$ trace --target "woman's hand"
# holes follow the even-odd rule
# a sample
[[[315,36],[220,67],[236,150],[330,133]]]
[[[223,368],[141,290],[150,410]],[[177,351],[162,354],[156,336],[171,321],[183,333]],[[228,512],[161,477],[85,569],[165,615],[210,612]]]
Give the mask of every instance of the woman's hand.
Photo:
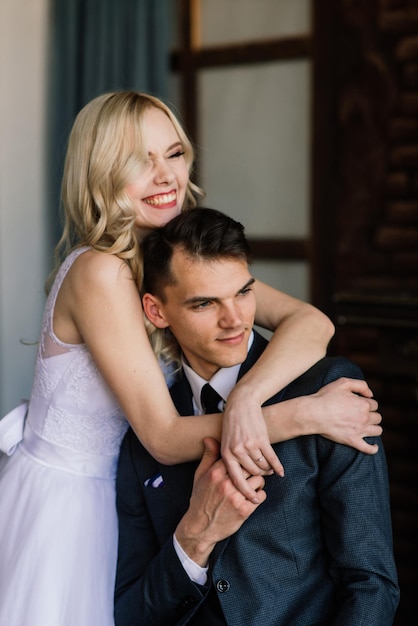
[[[233,483],[247,498],[255,502],[257,497],[250,489],[242,474],[243,467],[252,475],[264,475],[276,472],[280,477],[284,475],[283,467],[269,442],[269,438],[277,442],[304,435],[319,434],[336,442],[348,445],[366,454],[375,454],[378,450],[378,444],[367,442],[365,438],[380,436],[382,432],[381,422],[382,417],[378,410],[378,404],[365,380],[343,377],[319,389],[315,394],[302,396],[276,404],[261,409],[259,400],[247,386],[237,386],[230,394],[223,418],[221,453]]]
[[[268,475],[274,472],[283,477],[284,473],[283,466],[274,451],[270,443],[266,425],[259,401],[247,386],[237,386],[231,393],[225,408],[222,427],[221,453],[231,479],[235,486],[250,500],[255,503],[259,501],[256,492],[251,488],[250,484],[243,476],[242,467],[251,475]]]
[[[366,441],[366,437],[379,437],[382,433],[382,417],[378,410],[378,404],[365,380],[342,377],[318,389],[317,393],[295,397],[263,408],[263,413],[271,442],[279,442],[305,435],[319,434],[337,443],[348,445],[366,454],[375,454],[378,450],[378,444]]]
[[[320,434],[329,439],[353,447],[366,454],[375,454],[378,450],[378,445],[369,443],[363,438],[381,436],[383,430],[381,426],[382,417],[378,410],[378,403],[373,397],[372,393],[366,381],[343,377],[326,385],[310,397],[306,395],[305,399],[311,399],[310,408],[306,414],[311,421],[312,432]]]

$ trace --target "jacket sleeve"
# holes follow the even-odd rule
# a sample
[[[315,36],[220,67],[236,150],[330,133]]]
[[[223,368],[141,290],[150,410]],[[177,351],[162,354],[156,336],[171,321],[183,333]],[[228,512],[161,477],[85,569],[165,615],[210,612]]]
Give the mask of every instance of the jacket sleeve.
[[[380,450],[374,455],[366,455],[346,446],[336,444],[321,437],[317,437],[318,457],[321,469],[319,474],[317,488],[320,502],[324,539],[328,549],[330,574],[338,590],[335,615],[332,626],[362,625],[373,626],[392,626],[399,599],[399,589],[393,551],[388,472],[383,443],[380,438],[376,438]],[[298,383],[310,387],[310,393],[316,392],[313,381],[320,381],[320,387],[342,376],[363,379],[362,371],[355,364],[341,357],[323,359],[296,382],[292,394],[298,395]]]
[[[119,541],[115,593],[115,626],[133,626],[172,625],[184,622],[185,616],[192,614],[206,593],[205,589],[191,581],[184,570],[174,549],[171,531],[171,524],[166,524],[164,518],[164,505],[158,506],[162,495],[162,489],[146,487],[142,484],[144,476],[152,476],[160,467],[144,449],[130,429],[125,437],[121,449],[117,481],[117,505],[119,520]],[[161,518],[152,521],[148,507],[156,501],[152,511]],[[155,527],[166,528],[165,534],[157,531]]]

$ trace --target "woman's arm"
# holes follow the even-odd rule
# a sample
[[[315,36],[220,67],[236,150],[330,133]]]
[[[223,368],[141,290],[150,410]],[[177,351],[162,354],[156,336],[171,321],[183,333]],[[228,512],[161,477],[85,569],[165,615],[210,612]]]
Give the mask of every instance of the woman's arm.
[[[382,417],[378,410],[378,403],[372,396],[370,388],[364,380],[343,377],[326,385],[313,394],[294,398],[280,403],[271,405],[262,409],[263,416],[266,421],[270,441],[275,442],[287,440],[298,436],[305,435],[319,434],[338,443],[347,445],[367,454],[375,454],[378,450],[378,446],[367,442],[364,438],[381,436],[382,432],[381,422]]]
[[[261,404],[267,400],[307,370],[326,354],[328,345],[335,332],[334,326],[328,317],[318,309],[311,305],[277,290],[262,282],[257,280],[254,285],[257,304],[255,324],[274,332],[267,347],[257,362],[240,382],[238,386],[251,387],[251,392]]]
[[[203,452],[203,438],[209,436],[221,440],[222,415],[189,416],[185,419],[179,416],[173,404],[158,363],[152,351],[144,325],[141,302],[129,270],[126,265],[114,257],[91,251],[79,256],[66,277],[57,298],[54,317],[54,331],[61,340],[70,343],[86,343],[100,371],[120,403],[123,411],[135,432],[153,456],[164,464],[174,464],[200,458]],[[287,439],[286,430],[290,432],[290,437],[307,433],[308,423],[312,429],[322,410],[318,401],[318,410],[308,412],[313,416],[311,420],[302,418],[306,412],[300,399],[294,399],[265,409],[268,415],[269,431],[273,442]],[[240,472],[236,485],[248,499],[256,499],[256,495]],[[259,467],[255,473],[262,473]]]
[[[224,416],[221,451],[235,484],[240,478],[240,464],[254,474],[259,467],[265,470],[272,468],[278,474],[284,473],[281,464],[270,444],[266,426],[261,414],[261,405],[268,399],[308,369],[326,354],[328,344],[334,333],[334,326],[327,316],[311,305],[283,293],[257,280],[254,286],[257,301],[256,324],[274,332],[266,349],[253,367],[238,383],[229,397]]]

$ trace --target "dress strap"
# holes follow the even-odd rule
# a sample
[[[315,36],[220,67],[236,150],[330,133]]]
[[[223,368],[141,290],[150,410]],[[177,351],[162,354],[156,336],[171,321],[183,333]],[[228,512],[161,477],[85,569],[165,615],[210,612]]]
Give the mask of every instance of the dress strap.
[[[45,358],[67,352],[74,347],[59,340],[54,333],[53,324],[53,317],[56,300],[63,281],[66,275],[74,262],[81,254],[90,249],[88,246],[83,246],[73,250],[64,260],[59,269],[50,290],[46,304],[44,313],[40,343],[40,355]]]

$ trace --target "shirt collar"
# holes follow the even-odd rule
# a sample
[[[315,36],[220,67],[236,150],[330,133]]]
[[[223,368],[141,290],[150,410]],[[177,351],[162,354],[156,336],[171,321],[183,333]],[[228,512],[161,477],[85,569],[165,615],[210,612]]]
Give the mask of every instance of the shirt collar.
[[[200,376],[189,366],[182,355],[182,366],[186,377],[192,389],[194,407],[198,415],[204,412],[201,405],[200,396],[202,387],[205,383],[209,382],[212,386],[222,398],[226,402],[231,392],[237,381],[241,364],[226,368],[219,369],[212,378],[208,381],[204,379]],[[250,334],[248,342],[248,352],[254,340],[253,330]]]

